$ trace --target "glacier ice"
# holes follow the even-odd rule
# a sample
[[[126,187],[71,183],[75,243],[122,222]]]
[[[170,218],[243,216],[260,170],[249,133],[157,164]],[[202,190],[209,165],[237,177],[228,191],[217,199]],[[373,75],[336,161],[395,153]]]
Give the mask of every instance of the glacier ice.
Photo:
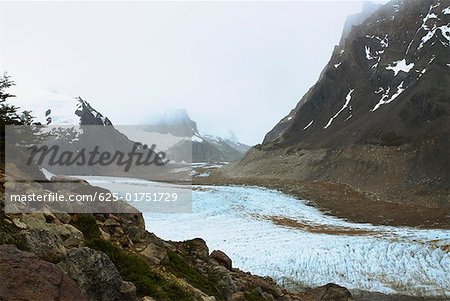
[[[376,226],[369,224],[353,223],[324,214],[304,201],[299,200],[274,190],[255,187],[227,186],[203,186],[193,191],[193,213],[183,213],[171,214],[153,213],[144,215],[147,230],[167,240],[183,240],[201,237],[206,241],[210,249],[220,249],[229,255],[235,267],[260,275],[271,277],[281,284],[288,286],[292,284],[307,286],[315,286],[333,282],[354,289],[421,296],[433,296],[450,297],[450,279],[448,275],[450,264],[450,254],[443,246],[450,244],[450,231],[439,229],[419,229],[406,227]],[[291,227],[273,222],[275,218],[285,218],[306,227]],[[102,182],[112,182],[109,178],[97,178],[96,185],[103,186]],[[135,180],[140,184],[145,184],[144,180]],[[124,183],[124,179],[117,179],[120,183]],[[327,229],[322,232],[316,229]],[[113,191],[115,186],[109,186]]]

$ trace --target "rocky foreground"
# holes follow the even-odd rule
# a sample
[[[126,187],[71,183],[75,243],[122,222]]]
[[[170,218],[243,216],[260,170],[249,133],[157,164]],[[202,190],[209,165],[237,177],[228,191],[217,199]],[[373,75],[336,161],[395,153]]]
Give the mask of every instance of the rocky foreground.
[[[298,293],[289,292],[280,287],[269,278],[258,277],[234,268],[231,259],[219,250],[210,251],[204,241],[199,238],[182,242],[165,241],[145,230],[142,214],[77,214],[53,213],[45,209],[42,213],[20,214],[5,214],[2,209],[1,219],[0,256],[0,300],[109,300],[125,301],[144,300],[201,300],[205,301],[222,300],[344,300],[352,300],[350,292],[345,288],[331,284]],[[37,183],[31,183],[35,193],[43,188]],[[87,189],[93,191],[97,188],[85,183]]]

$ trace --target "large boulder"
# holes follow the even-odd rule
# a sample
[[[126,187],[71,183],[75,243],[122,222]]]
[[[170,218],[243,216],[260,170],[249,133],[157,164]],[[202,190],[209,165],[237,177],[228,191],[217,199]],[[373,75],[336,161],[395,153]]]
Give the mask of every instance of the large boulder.
[[[140,249],[139,248],[139,253],[143,256],[148,259],[151,264],[159,264],[164,260],[167,258],[167,253],[166,249],[162,247],[152,243],[148,243],[144,248]]]
[[[66,275],[54,264],[42,260],[33,254],[18,250],[16,246],[10,245],[0,245],[0,300],[17,301],[33,300],[34,301],[86,301],[86,298],[75,282]]]
[[[124,283],[120,274],[115,266],[106,254],[86,247],[81,248],[75,248],[69,251],[66,257],[58,265],[64,272],[77,282],[79,286],[85,293],[90,301],[119,301],[132,300],[136,295],[135,289],[130,284]],[[129,299],[124,294],[124,292],[128,292]]]
[[[195,239],[185,241],[181,243],[181,244],[185,250],[186,254],[193,255],[203,260],[207,260],[209,255],[209,250],[204,240],[200,238],[193,238]]]
[[[210,258],[213,259],[226,268],[231,271],[232,269],[232,260],[223,252],[219,250],[215,250],[210,254]]]
[[[55,263],[59,262],[66,254],[66,250],[64,246],[62,238],[58,234],[47,229],[31,229],[27,231],[25,230],[21,231],[18,237],[18,241],[21,249],[28,251],[36,255],[40,258],[47,261]]]
[[[301,293],[302,298],[306,301],[350,301],[354,300],[349,290],[343,287],[336,284],[330,283],[313,289],[312,289],[305,292]]]
[[[70,224],[64,224],[60,222],[55,223],[53,219],[46,219],[46,215],[42,213],[35,213],[33,214],[24,214],[15,216],[7,219],[9,227],[9,231],[8,242],[16,245],[22,250],[31,252],[40,258],[55,263],[59,262],[67,253],[67,248],[79,247],[83,242],[83,233]]]

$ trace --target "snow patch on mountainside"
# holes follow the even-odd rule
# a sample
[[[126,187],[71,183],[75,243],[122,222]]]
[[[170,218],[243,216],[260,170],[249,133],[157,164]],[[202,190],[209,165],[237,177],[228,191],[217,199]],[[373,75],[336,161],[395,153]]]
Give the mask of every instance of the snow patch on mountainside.
[[[439,30],[444,38],[450,43],[450,28],[448,25],[444,25],[442,26],[433,28],[433,29],[428,32],[427,33],[423,38],[422,36],[421,42],[418,48],[418,50],[422,49],[425,44],[433,37],[434,37],[438,30]],[[450,45],[446,44],[444,45],[448,46]]]
[[[348,108],[349,103],[351,99],[351,94],[353,93],[354,89],[351,89],[347,95],[346,98],[346,100],[342,108],[332,117],[330,119],[324,128],[325,129],[326,129],[331,125],[333,121],[344,109]]]
[[[417,30],[413,38],[410,42],[407,49],[406,54],[408,53],[419,32],[424,31],[425,33],[422,37],[419,45],[417,49],[420,51],[429,40],[436,36],[439,31],[444,38],[444,40],[438,39],[444,46],[449,47],[450,45],[450,28],[448,23],[444,25],[438,26],[437,24],[441,19],[438,14],[442,14],[445,15],[450,14],[450,6],[440,11],[438,10],[431,12],[441,4],[439,2],[435,5],[431,5],[426,16],[422,20],[422,24]]]
[[[391,66],[390,64],[387,68],[386,66],[386,70],[391,70],[394,72],[394,76],[397,76],[399,72],[403,72],[407,73],[414,67],[414,63],[407,64],[406,59],[404,59],[402,60],[393,62]]]
[[[375,59],[374,58],[371,54],[371,50],[369,46],[365,46],[365,50],[366,58],[369,60]]]
[[[192,141],[194,142],[198,142],[200,143],[204,141],[203,139],[196,135],[195,135],[193,136],[192,137]]]
[[[387,88],[386,92],[372,110],[373,111],[377,110],[381,105],[389,104],[391,102],[397,98],[405,89],[403,86],[404,82],[402,81],[397,87],[397,91],[390,97],[389,98],[390,87]]]
[[[366,35],[366,38],[373,39],[377,39],[380,44],[381,50],[372,51],[370,47],[366,45],[364,48],[366,57],[369,61],[375,60],[376,58],[376,62],[371,66],[371,69],[375,69],[379,66],[378,65],[381,60],[381,56],[385,51],[387,47],[388,49],[389,43],[388,36],[386,33],[383,38],[373,35]]]
[[[304,130],[308,129],[313,123],[315,121],[311,120],[303,129]]]

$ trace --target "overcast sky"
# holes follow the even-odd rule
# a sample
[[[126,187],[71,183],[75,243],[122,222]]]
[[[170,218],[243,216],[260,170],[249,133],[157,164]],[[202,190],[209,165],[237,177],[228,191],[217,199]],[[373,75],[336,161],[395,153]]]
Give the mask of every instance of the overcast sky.
[[[234,133],[240,141],[253,145],[261,142],[266,133],[293,108],[310,86],[314,84],[340,38],[346,16],[361,11],[362,1],[234,2],[2,2],[0,4],[0,69],[9,73],[18,84],[14,91],[21,107],[28,109],[47,108],[46,97],[54,101],[67,95],[82,97],[116,124],[145,124],[153,112],[168,108],[185,108],[203,132],[225,136]]]

